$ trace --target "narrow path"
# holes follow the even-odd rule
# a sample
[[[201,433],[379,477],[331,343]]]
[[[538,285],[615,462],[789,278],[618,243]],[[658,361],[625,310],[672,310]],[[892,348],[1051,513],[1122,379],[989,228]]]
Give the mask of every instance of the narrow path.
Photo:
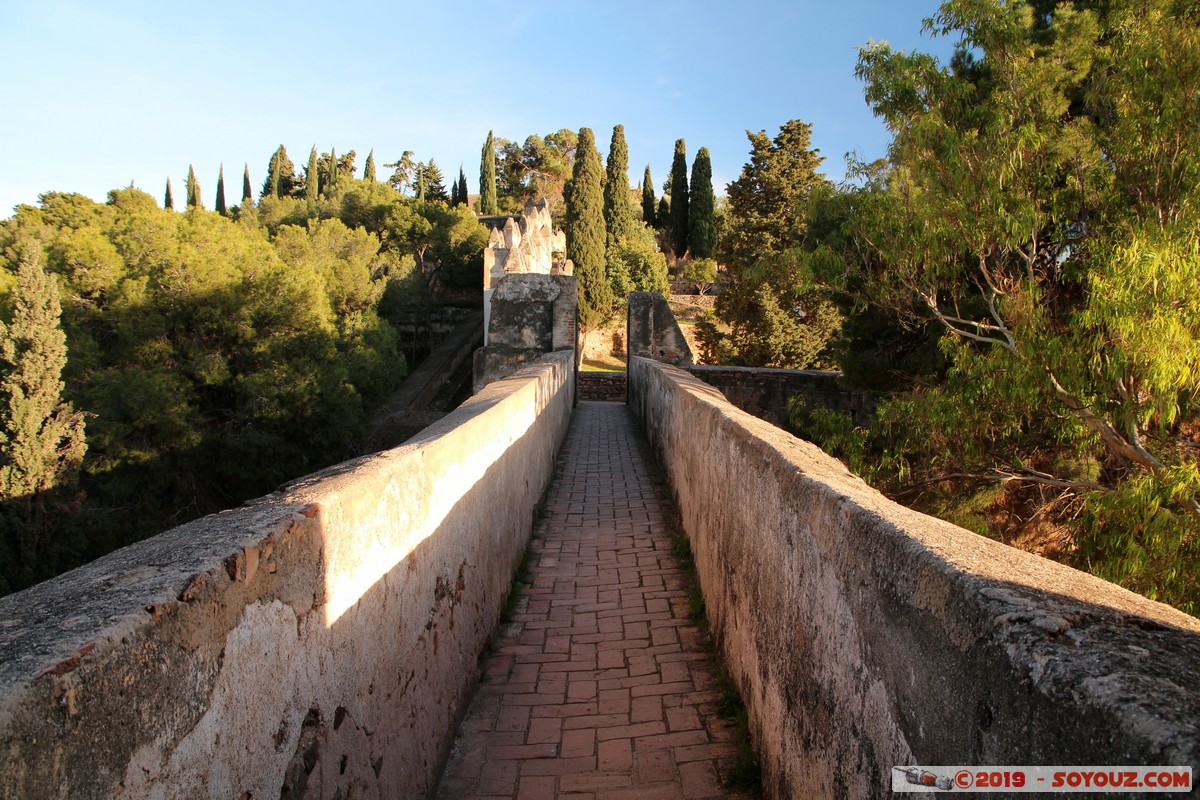
[[[525,593],[513,622],[501,629],[483,681],[463,724],[441,784],[439,799],[490,798],[601,800],[694,800],[729,797],[721,783],[735,760],[734,729],[717,715],[712,662],[704,651],[702,631],[691,621],[685,580],[672,556],[666,490],[624,403],[582,402],[577,406],[533,542],[532,585]]]

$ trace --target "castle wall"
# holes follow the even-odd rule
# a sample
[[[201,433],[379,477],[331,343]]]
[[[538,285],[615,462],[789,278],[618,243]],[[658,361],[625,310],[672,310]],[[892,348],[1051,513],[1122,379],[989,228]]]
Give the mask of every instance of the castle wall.
[[[892,767],[899,765],[1188,765],[1200,771],[1200,620],[1088,575],[891,503],[814,446],[734,407],[715,389],[679,368],[636,357],[630,361],[628,402],[664,466],[691,545],[711,628],[722,657],[744,700],[767,797],[891,798]]]
[[[0,795],[6,798],[178,798],[423,797],[430,792],[447,754],[485,643],[495,624],[532,527],[533,510],[550,478],[575,397],[572,353],[552,354],[484,390],[405,445],[310,475],[242,508],[207,517],[119,551],[36,587],[0,599]]]

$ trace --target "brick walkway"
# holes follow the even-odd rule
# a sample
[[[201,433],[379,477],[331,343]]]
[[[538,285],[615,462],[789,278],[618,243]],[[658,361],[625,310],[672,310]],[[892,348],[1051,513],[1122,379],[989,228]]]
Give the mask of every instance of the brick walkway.
[[[703,649],[703,634],[689,618],[686,584],[672,556],[663,484],[623,403],[581,402],[576,409],[533,543],[532,579],[513,622],[499,630],[484,679],[465,719],[441,784],[439,798],[572,798],[576,800],[637,800],[724,798],[723,779],[735,758],[734,729],[717,715],[712,664]]]

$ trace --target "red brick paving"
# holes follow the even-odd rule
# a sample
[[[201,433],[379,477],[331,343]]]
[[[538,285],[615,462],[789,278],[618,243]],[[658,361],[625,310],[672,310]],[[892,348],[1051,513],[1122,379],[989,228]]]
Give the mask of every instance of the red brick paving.
[[[533,541],[532,585],[526,589],[513,622],[499,630],[483,681],[462,725],[437,797],[458,800],[490,798],[601,800],[703,800],[733,796],[721,787],[735,757],[734,729],[717,715],[712,663],[703,650],[703,634],[689,618],[686,583],[671,554],[665,490],[623,403],[579,402]]]

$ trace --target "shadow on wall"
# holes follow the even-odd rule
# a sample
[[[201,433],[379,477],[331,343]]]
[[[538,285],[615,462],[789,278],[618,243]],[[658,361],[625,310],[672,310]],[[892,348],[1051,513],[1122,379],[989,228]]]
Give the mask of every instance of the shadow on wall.
[[[129,796],[180,797],[420,796],[432,789],[451,741],[463,701],[532,527],[532,510],[547,485],[572,407],[573,359],[557,354],[495,385],[403,447],[333,467],[240,509],[209,517],[124,550],[38,587],[0,600],[0,783],[5,797],[108,797],[122,791]]]

